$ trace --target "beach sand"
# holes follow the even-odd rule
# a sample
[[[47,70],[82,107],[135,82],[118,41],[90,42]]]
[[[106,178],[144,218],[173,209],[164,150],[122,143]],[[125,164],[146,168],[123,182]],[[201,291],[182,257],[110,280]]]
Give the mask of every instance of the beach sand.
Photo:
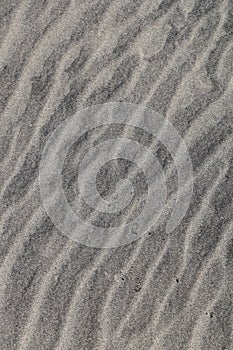
[[[50,0],[46,1],[28,0],[0,0],[0,105],[1,213],[0,220],[0,350],[128,350],[233,350],[233,261],[232,178],[233,74],[233,4],[231,0]],[[130,244],[108,249],[84,246],[72,240],[57,229],[44,209],[39,188],[39,165],[44,146],[55,128],[76,112],[90,106],[109,102],[127,102],[144,105],[161,114],[175,127],[187,145],[193,168],[193,194],[189,208],[182,221],[173,232],[167,235],[165,228],[177,191],[175,167],[168,151],[159,144],[157,155],[167,179],[168,193],[165,209],[157,223],[141,237]],[[68,165],[63,168],[68,199],[75,205],[74,189],[77,183],[76,168]],[[109,171],[106,177],[99,175],[100,187],[108,184],[107,195],[114,179]],[[67,156],[67,164],[72,164],[80,151],[79,144]],[[95,140],[101,139],[106,130],[95,130]],[[144,136],[136,135],[142,142]],[[114,165],[123,167],[122,162]]]

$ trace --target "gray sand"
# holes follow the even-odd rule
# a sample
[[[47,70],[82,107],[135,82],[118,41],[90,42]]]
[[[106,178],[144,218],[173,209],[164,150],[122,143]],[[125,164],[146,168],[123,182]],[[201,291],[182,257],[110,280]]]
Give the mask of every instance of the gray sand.
[[[233,246],[232,193],[233,59],[233,2],[228,0],[48,0],[0,0],[0,136],[1,182],[0,299],[0,350],[124,350],[128,349],[153,350],[233,350]],[[54,225],[43,207],[38,183],[39,165],[44,145],[55,128],[74,113],[86,107],[106,102],[128,102],[145,105],[162,114],[171,122],[185,141],[193,164],[194,188],[190,206],[180,225],[170,234],[166,234],[165,227],[177,191],[175,169],[169,152],[158,143],[157,155],[167,177],[168,194],[167,207],[157,224],[141,238],[127,245],[112,249],[92,248],[78,244],[62,234]],[[70,202],[75,206],[74,189],[77,183],[77,173],[72,166],[80,149],[78,143],[67,156],[63,172],[65,191]],[[114,190],[111,186],[114,179],[111,170],[103,169],[97,180],[100,192],[106,196]],[[95,131],[94,139],[101,139],[108,131]],[[113,166],[127,172],[127,165],[121,161]],[[142,194],[141,184],[135,191],[140,201]],[[139,133],[137,139],[146,143],[144,136]]]

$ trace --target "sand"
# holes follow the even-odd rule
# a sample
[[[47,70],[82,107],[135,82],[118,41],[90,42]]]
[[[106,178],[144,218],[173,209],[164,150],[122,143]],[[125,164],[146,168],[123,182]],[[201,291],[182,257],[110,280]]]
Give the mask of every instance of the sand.
[[[0,274],[0,350],[125,350],[129,349],[148,350],[233,350],[233,249],[232,190],[233,63],[233,4],[231,0],[58,0],[0,0],[0,157],[1,161]],[[165,228],[177,191],[175,167],[168,151],[158,143],[157,155],[166,175],[168,190],[166,207],[157,223],[141,237],[130,244],[108,249],[86,246],[72,240],[57,229],[44,209],[39,188],[39,165],[45,143],[57,126],[75,113],[87,107],[108,102],[126,102],[144,105],[162,114],[176,129],[185,141],[192,161],[194,186],[190,206],[182,221],[173,232],[167,234]],[[75,207],[74,191],[78,175],[73,165],[82,149],[78,143],[68,155],[63,171],[65,192],[71,204]],[[114,175],[103,170],[98,179],[103,196],[111,194]],[[94,139],[100,140],[111,132],[103,129],[95,130]],[[139,133],[137,139],[150,147],[150,143]],[[113,165],[127,171],[127,165],[121,162]],[[135,188],[139,201],[143,190]],[[131,132],[125,128],[125,136]]]

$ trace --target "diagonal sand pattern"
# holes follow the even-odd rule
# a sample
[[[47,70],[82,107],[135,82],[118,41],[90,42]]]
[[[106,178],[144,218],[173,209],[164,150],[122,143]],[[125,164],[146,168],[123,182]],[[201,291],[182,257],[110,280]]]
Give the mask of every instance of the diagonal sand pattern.
[[[231,0],[125,0],[45,0],[1,0],[0,7],[0,156],[1,161],[0,184],[1,211],[0,216],[1,237],[0,248],[0,350],[68,349],[113,350],[123,349],[162,350],[231,350],[233,343],[232,183],[233,71],[232,59],[233,27],[233,6]],[[168,153],[154,140],[147,143],[146,135],[139,135],[138,139],[152,149],[156,149],[159,161],[163,166],[169,188],[166,209],[155,226],[145,236],[129,245],[113,249],[95,249],[79,245],[61,234],[52,224],[43,207],[39,192],[38,173],[40,159],[44,145],[52,132],[60,123],[80,109],[96,104],[121,101],[144,105],[164,114],[182,136],[188,147],[194,170],[194,191],[190,208],[179,227],[167,237],[163,231],[176,199],[175,170]],[[76,185],[77,176],[73,168],[64,172],[71,189]],[[75,163],[84,149],[78,143],[69,155],[71,163]],[[103,140],[113,131],[98,129],[92,136],[94,140]],[[130,137],[130,129],[124,128],[120,131],[124,137]],[[98,220],[97,212],[89,212],[89,219]],[[125,216],[126,221],[135,209],[133,205]]]

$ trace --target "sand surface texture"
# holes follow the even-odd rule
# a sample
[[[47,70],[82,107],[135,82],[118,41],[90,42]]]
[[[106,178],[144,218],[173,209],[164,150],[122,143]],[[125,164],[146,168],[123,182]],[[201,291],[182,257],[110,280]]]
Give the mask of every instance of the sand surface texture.
[[[0,350],[233,350],[233,233],[232,207],[233,45],[233,0],[0,0],[0,182],[1,186],[0,241]],[[161,144],[157,144],[157,157],[166,176],[168,190],[165,209],[156,224],[142,237],[130,244],[110,249],[88,247],[73,241],[58,230],[44,209],[39,188],[39,165],[45,143],[58,125],[83,108],[108,102],[127,102],[144,105],[160,113],[171,122],[186,143],[192,161],[194,186],[192,200],[184,219],[172,233],[167,234],[165,228],[177,191],[176,173],[174,163],[168,151]],[[63,183],[68,200],[75,207],[75,192],[78,174],[74,165],[86,142],[84,137],[68,152],[63,169]],[[97,176],[97,187],[104,197],[114,193],[116,169],[127,175],[128,163],[121,159],[105,166]],[[126,128],[115,130],[101,128],[93,131],[92,140],[100,140],[123,132],[127,137],[132,131]],[[134,190],[139,202],[146,190],[140,180]],[[150,147],[147,136],[137,130],[135,138]]]

